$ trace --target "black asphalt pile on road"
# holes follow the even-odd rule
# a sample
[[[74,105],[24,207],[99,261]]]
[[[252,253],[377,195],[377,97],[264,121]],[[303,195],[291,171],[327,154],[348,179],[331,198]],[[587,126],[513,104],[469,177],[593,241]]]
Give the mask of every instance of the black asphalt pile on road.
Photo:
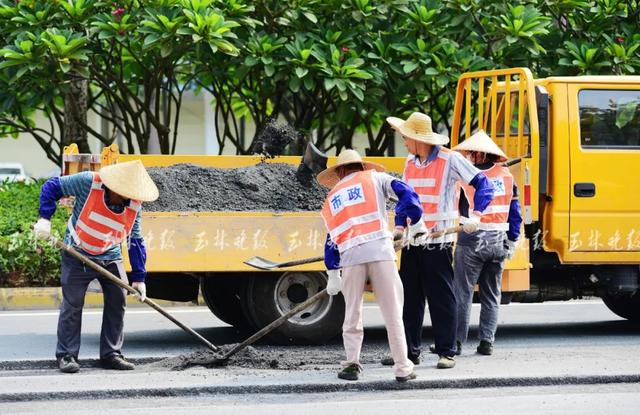
[[[300,183],[296,177],[296,166],[280,163],[260,163],[252,166],[231,169],[205,168],[190,164],[179,164],[167,167],[156,167],[147,169],[161,192],[159,199],[151,203],[145,203],[145,210],[151,211],[316,211],[320,209],[328,191],[314,180],[308,187]]]
[[[239,343],[221,345],[218,353],[207,349],[193,349],[184,354],[168,358],[144,365],[144,367],[153,370],[184,370],[190,367],[199,366],[214,369],[227,366],[260,369],[303,370],[319,370],[329,368],[339,368],[340,362],[345,359],[343,346],[338,341],[320,346],[286,346],[260,345],[256,347],[249,346],[230,358],[224,365],[219,365],[218,360]],[[367,345],[361,352],[361,364],[378,364],[382,358],[389,357],[388,345],[385,341]]]
[[[334,365],[341,360],[340,352],[322,351],[311,349],[297,349],[294,353],[283,352],[281,348],[272,350],[266,349],[258,350],[250,346],[242,350],[233,356],[225,363],[221,363],[219,359],[238,344],[229,344],[220,347],[218,353],[207,349],[198,350],[185,354],[164,359],[147,365],[148,368],[159,369],[182,370],[195,366],[201,366],[209,368],[217,368],[227,366],[242,367],[258,369],[284,369],[288,370],[303,369],[309,369],[309,365]]]

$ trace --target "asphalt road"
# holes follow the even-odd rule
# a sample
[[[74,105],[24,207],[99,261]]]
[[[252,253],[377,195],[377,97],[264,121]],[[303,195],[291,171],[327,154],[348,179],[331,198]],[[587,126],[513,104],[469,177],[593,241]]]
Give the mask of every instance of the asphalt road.
[[[529,304],[502,305],[496,347],[515,348],[552,345],[561,348],[584,345],[589,342],[597,342],[601,344],[638,344],[640,329],[615,315],[599,300]],[[56,341],[57,310],[44,311],[12,311],[0,312],[0,361],[53,359]],[[132,307],[126,313],[124,354],[131,357],[152,357],[177,355],[200,344],[152,309]],[[176,307],[168,309],[171,313],[215,344],[235,343],[245,339],[233,329],[213,316],[206,307]],[[82,344],[80,358],[98,358],[99,336],[102,313],[99,308],[83,312]],[[376,304],[365,304],[365,341],[376,341],[385,338],[383,321]],[[473,347],[476,334],[479,306],[474,304],[471,319],[472,323],[468,347]],[[425,320],[424,343],[430,342],[431,337],[428,315]],[[341,339],[335,339],[338,345]]]
[[[513,304],[502,307],[495,356],[487,357],[474,354],[476,326],[472,326],[471,336],[455,369],[445,371],[434,369],[435,356],[426,354],[423,363],[416,368],[418,380],[401,385],[393,380],[390,370],[370,358],[386,348],[385,334],[379,310],[374,304],[366,304],[364,356],[369,352],[363,379],[358,382],[345,382],[336,378],[341,347],[339,338],[329,345],[308,348],[335,356],[328,364],[312,364],[301,370],[269,370],[232,366],[222,369],[194,368],[179,372],[142,365],[133,372],[119,373],[86,366],[77,375],[65,375],[45,366],[23,369],[10,368],[16,361],[52,359],[55,342],[57,311],[0,312],[0,363],[7,367],[0,371],[0,414],[37,413],[55,413],[190,414],[324,414],[329,411],[347,414],[385,414],[400,412],[408,414],[477,413],[512,414],[636,414],[640,406],[640,326],[617,318],[599,300],[536,304]],[[154,311],[141,308],[130,308],[126,318],[125,355],[135,358],[173,356],[198,348],[199,344]],[[234,329],[217,320],[203,307],[171,308],[172,313],[216,344],[234,343],[244,339]],[[97,357],[101,311],[89,310],[84,313],[81,361]],[[305,348],[282,347],[280,352],[292,355],[304,354]],[[431,331],[427,319],[423,339],[425,345],[431,341]],[[472,321],[477,321],[478,306],[474,306]]]
[[[209,396],[170,398],[147,398],[123,400],[73,401],[26,402],[2,404],[0,414],[84,414],[89,413],[175,415],[208,415],[214,413],[218,415],[239,414],[280,415],[284,414],[309,415],[343,414],[384,415],[401,413],[405,415],[445,414],[540,415],[631,414],[635,415],[640,407],[640,386],[635,384],[611,385],[570,386],[559,388],[555,386],[524,388],[484,388],[460,390],[433,390],[363,393],[298,394],[288,395]]]

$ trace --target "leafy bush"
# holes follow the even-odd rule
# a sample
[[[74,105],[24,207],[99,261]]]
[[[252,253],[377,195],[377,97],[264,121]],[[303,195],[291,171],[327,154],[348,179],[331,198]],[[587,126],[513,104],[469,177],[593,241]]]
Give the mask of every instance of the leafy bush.
[[[31,183],[0,183],[0,287],[51,286],[59,285],[60,256],[58,250],[50,244],[36,241],[30,228],[38,219],[39,196],[42,180]],[[54,235],[59,236],[63,235],[68,217],[67,209],[59,208],[52,219],[52,231]]]

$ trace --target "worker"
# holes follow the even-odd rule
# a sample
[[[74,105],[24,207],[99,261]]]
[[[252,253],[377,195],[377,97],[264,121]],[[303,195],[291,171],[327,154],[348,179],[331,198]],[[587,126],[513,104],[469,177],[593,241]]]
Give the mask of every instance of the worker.
[[[345,316],[343,326],[343,339],[346,356],[337,377],[347,380],[357,380],[363,369],[360,363],[360,355],[363,338],[362,311],[365,282],[369,277],[385,322],[391,353],[396,362],[393,369],[397,381],[403,382],[416,378],[412,362],[408,359],[404,328],[402,323],[403,291],[397,269],[395,249],[387,221],[386,202],[393,193],[397,196],[396,214],[412,220],[407,233],[407,243],[416,244],[424,243],[427,230],[421,219],[422,211],[417,194],[405,183],[385,173],[382,165],[363,161],[356,151],[348,149],[341,152],[335,165],[321,172],[317,177],[319,183],[331,189],[323,205],[321,214],[328,230],[325,252],[325,261],[328,277],[327,292],[332,296],[342,291],[345,302]]]
[[[479,285],[480,310],[478,354],[491,355],[497,327],[499,306],[501,298],[502,275],[505,259],[509,259],[513,256],[520,231],[522,220],[516,183],[508,168],[501,165],[508,158],[485,132],[480,130],[452,149],[460,152],[488,177],[494,191],[494,198],[481,217],[478,230],[472,233],[460,235],[457,241],[454,257],[454,283],[458,307],[457,340],[459,344],[464,344],[467,339],[472,299],[475,285]],[[474,209],[474,188],[463,184],[461,188],[459,207],[461,224],[467,222]]]
[[[103,167],[99,172],[85,172],[49,179],[42,187],[40,196],[39,219],[34,226],[34,233],[38,238],[47,239],[51,236],[51,219],[56,209],[56,202],[63,197],[75,196],[75,202],[64,239],[65,243],[128,283],[124,269],[120,245],[126,241],[132,270],[128,275],[133,287],[139,292],[138,299],[142,301],[146,298],[145,274],[146,252],[140,226],[141,203],[158,199],[158,189],[140,161],[136,160]],[[123,357],[121,351],[123,343],[123,323],[126,303],[124,290],[68,253],[62,250],[61,271],[61,282],[63,298],[58,321],[56,354],[59,370],[65,373],[76,373],[80,368],[78,358],[80,343],[82,311],[87,287],[92,280],[97,279],[101,286],[104,298],[104,307],[100,340],[100,363],[105,369],[132,370],[135,366]]]
[[[476,190],[474,199],[477,216],[488,206],[493,196],[491,185],[485,176],[459,153],[451,151],[443,146],[449,142],[449,137],[433,132],[431,119],[428,115],[416,111],[406,120],[388,116],[387,122],[402,135],[409,154],[405,164],[403,179],[418,193],[424,213],[422,218],[430,232],[441,231],[453,226],[459,212],[454,206],[456,182],[461,181],[469,184]],[[403,320],[407,339],[409,359],[415,364],[420,363],[422,329],[425,309],[425,296],[428,303],[435,341],[435,349],[439,357],[436,367],[442,369],[455,367],[456,344],[457,310],[453,284],[452,249],[456,234],[448,234],[430,240],[424,249],[410,246],[402,250],[400,274],[404,290],[404,301]],[[394,218],[398,231],[403,230],[407,218],[400,214]],[[462,227],[465,232],[474,232],[479,224],[471,220]],[[381,364],[393,364],[393,359],[385,358]]]

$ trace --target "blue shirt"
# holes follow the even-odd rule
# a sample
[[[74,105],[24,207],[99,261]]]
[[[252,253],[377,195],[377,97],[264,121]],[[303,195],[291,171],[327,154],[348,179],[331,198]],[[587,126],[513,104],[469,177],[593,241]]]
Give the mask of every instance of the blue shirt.
[[[56,203],[62,197],[74,196],[75,200],[70,220],[71,226],[75,227],[76,222],[82,211],[90,193],[93,177],[92,172],[82,172],[73,175],[57,177],[49,180],[42,187],[40,198],[40,216],[46,219],[50,219],[56,209]],[[146,273],[146,251],[141,231],[139,211],[134,222],[131,233],[128,238],[128,250],[132,271],[129,275],[132,281],[144,281]],[[65,233],[64,242],[73,247],[84,255],[91,259],[103,261],[122,261],[121,245],[115,245],[101,255],[91,255],[76,246],[67,229]],[[117,213],[121,213],[126,206],[109,204],[108,192],[105,192],[105,202],[108,208]]]

